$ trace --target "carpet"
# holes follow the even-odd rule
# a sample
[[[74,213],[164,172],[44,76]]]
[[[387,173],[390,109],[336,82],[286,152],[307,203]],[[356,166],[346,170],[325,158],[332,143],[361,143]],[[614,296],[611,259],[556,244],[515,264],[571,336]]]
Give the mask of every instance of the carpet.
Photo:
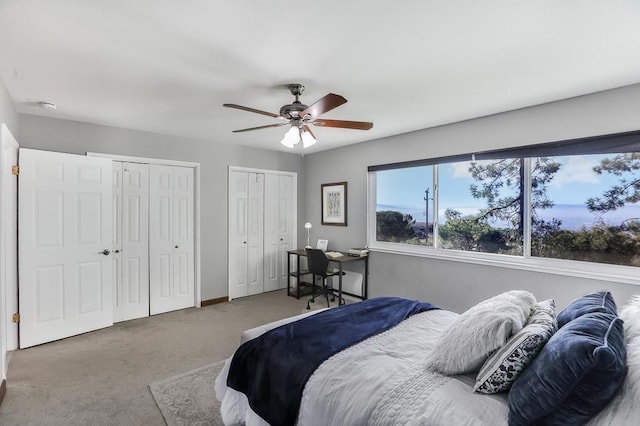
[[[220,402],[216,399],[214,387],[215,379],[224,364],[224,360],[176,376],[153,383],[148,386],[168,426],[196,425],[201,426],[212,426],[223,425],[220,413]]]

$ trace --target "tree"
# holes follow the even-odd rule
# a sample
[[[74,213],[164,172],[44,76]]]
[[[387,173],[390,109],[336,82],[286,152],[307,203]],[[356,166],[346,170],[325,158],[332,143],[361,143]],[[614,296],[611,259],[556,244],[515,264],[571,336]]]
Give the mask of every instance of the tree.
[[[491,227],[484,218],[477,217],[480,215],[463,217],[461,213],[452,209],[446,209],[445,214],[446,222],[439,229],[440,236],[447,248],[469,251],[498,252],[503,252],[508,251],[509,247],[506,243],[505,234],[498,229]]]
[[[599,165],[592,169],[598,174],[609,173],[619,177],[618,184],[605,191],[601,197],[589,198],[586,203],[589,210],[595,213],[605,213],[622,207],[628,203],[636,203],[640,201],[640,167],[640,153],[617,154],[615,157],[602,159]]]
[[[457,249],[508,252],[510,247],[517,252],[521,252],[523,236],[525,195],[524,186],[524,159],[501,159],[489,163],[483,162],[472,162],[469,171],[476,182],[470,186],[471,195],[475,198],[486,200],[486,206],[478,215],[454,217],[455,221],[468,221],[475,223],[459,224],[455,239],[460,245]],[[560,222],[548,223],[539,217],[535,210],[553,207],[553,202],[548,198],[547,185],[560,168],[560,163],[548,157],[539,157],[534,160],[531,174],[532,196],[531,204],[533,225],[534,230],[543,231],[559,226]],[[505,222],[509,226],[501,231],[494,229],[490,244],[481,244],[480,238],[487,238],[488,234],[477,231],[492,222]],[[469,232],[463,239],[462,232]],[[468,244],[469,239],[475,242]],[[449,232],[448,236],[454,236]]]
[[[410,214],[403,214],[398,211],[393,211],[387,210],[376,212],[376,239],[379,241],[403,241],[415,237],[413,226],[415,222]]]

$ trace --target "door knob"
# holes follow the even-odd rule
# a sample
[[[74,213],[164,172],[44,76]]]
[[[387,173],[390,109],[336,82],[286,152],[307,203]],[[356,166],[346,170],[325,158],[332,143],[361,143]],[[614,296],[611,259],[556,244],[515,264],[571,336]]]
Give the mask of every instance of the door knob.
[[[175,245],[175,248],[179,248],[179,246],[177,245]]]
[[[100,253],[106,256],[108,256],[110,254],[110,250],[106,249],[105,249],[101,252]]]
[[[117,249],[113,252],[117,254],[120,253],[120,250]]]

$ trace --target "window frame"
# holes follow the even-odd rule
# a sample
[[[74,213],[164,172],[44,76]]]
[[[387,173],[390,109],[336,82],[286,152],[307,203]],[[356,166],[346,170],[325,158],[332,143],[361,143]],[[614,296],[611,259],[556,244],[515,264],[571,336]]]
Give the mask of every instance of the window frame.
[[[434,212],[433,231],[434,246],[426,246],[376,241],[377,170],[369,169],[367,179],[367,246],[373,252],[386,253],[481,265],[485,266],[507,268],[535,272],[636,285],[640,285],[640,267],[531,256],[531,213],[531,167],[532,161],[531,157],[524,157],[524,191],[525,195],[524,210],[523,256],[520,256],[439,248],[438,233],[439,223],[438,219],[439,213],[438,201],[439,197],[438,168],[439,163],[433,160],[429,160],[429,165],[433,165],[434,200],[433,205]],[[379,170],[389,170],[397,167],[387,167]],[[465,160],[461,157],[459,161],[468,161],[469,155]],[[471,159],[476,160],[473,154]],[[413,162],[414,166],[420,165]]]

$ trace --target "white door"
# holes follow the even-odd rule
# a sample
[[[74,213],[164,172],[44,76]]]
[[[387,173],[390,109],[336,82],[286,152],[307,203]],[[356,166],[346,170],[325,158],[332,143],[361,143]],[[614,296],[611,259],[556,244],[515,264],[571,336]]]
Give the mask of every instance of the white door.
[[[228,240],[229,248],[228,252],[229,282],[229,300],[248,295],[247,284],[248,267],[247,256],[247,245],[248,241],[247,220],[248,180],[248,172],[230,171],[228,186],[229,191],[228,198],[229,207],[228,220]]]
[[[280,187],[280,176],[275,174],[265,174],[265,199],[264,203],[265,211],[265,217],[264,242],[265,266],[264,291],[272,291],[280,288],[280,270],[279,253],[280,249],[279,214],[279,204],[278,195]]]
[[[229,236],[229,299],[262,293],[264,289],[264,206],[265,174],[240,171],[230,171],[229,178],[229,220],[228,224]]]
[[[18,345],[18,325],[12,321],[12,314],[18,311],[17,278],[18,274],[17,253],[17,176],[12,174],[12,166],[18,165],[18,144],[4,123],[0,129],[0,316],[0,381],[4,378],[7,370],[6,351],[17,349]]]
[[[278,265],[279,289],[287,288],[288,283],[287,269],[288,267],[288,251],[294,248],[293,224],[296,211],[294,204],[294,180],[292,175],[279,175],[278,210],[279,214],[278,221],[279,232],[278,240],[279,244],[278,259]]]
[[[149,164],[124,163],[122,171],[122,216],[121,253],[116,253],[122,257],[122,302],[123,320],[127,320],[149,316],[149,245],[148,230],[149,208]]]
[[[20,149],[19,206],[19,263],[20,347],[24,348],[113,325],[112,276],[112,263],[109,255],[112,242],[111,226],[112,168],[111,160],[67,154],[25,149]]]
[[[252,295],[264,292],[264,183],[264,174],[258,173],[248,173],[248,180],[247,244],[247,263],[248,267],[247,276],[247,295]]]
[[[265,189],[265,280],[264,291],[271,291],[286,288],[287,282],[287,251],[293,247],[293,189],[293,175],[266,174]]]
[[[194,200],[193,169],[187,167],[156,165],[150,165],[150,194],[149,238],[150,292],[150,313],[155,314],[195,306],[195,273],[194,250]]]
[[[123,287],[122,264],[122,217],[123,213],[122,202],[122,191],[123,183],[122,179],[123,173],[123,163],[119,161],[112,161],[112,237],[113,241],[112,246],[112,253],[113,301],[114,322],[124,321],[123,306]]]

